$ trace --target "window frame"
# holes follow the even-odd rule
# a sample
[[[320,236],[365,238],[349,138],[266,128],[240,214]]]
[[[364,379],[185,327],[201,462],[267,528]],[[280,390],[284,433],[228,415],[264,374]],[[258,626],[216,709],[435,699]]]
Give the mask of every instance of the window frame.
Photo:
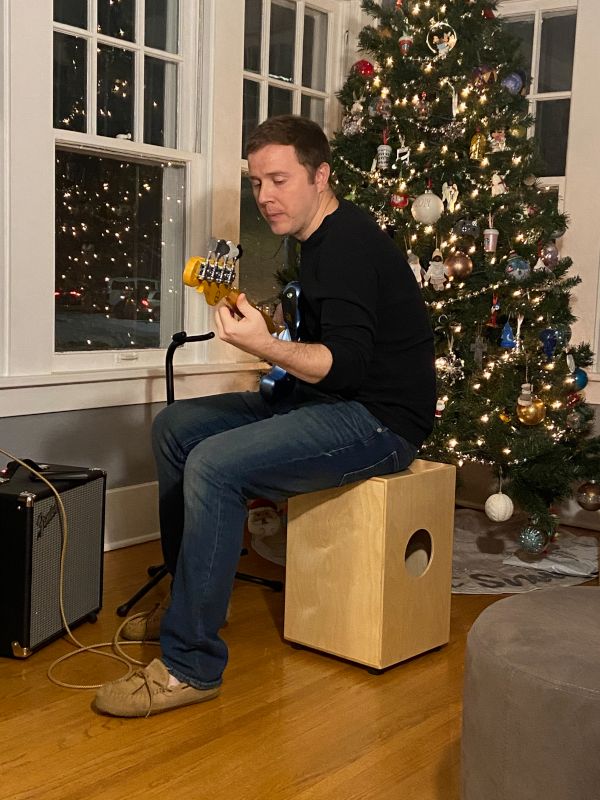
[[[577,319],[572,328],[572,342],[588,342],[596,352],[595,364],[587,369],[589,381],[585,391],[587,402],[600,405],[600,234],[596,222],[600,215],[600,199],[597,188],[600,183],[600,164],[595,154],[593,131],[600,130],[600,108],[589,100],[597,91],[595,84],[597,68],[595,63],[596,47],[594,33],[600,19],[600,10],[596,0],[504,0],[497,6],[500,16],[523,16],[551,11],[577,10],[577,23],[574,55],[569,132],[565,176],[561,178],[544,177],[541,181],[546,185],[559,186],[563,209],[570,221],[566,234],[559,242],[561,253],[573,259],[572,274],[582,277],[582,283],[572,292],[573,310]]]

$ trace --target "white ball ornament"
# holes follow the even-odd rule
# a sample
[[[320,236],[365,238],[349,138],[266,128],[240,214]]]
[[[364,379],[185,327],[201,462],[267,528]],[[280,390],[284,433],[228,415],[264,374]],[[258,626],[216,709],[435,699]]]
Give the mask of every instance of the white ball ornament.
[[[511,498],[501,492],[499,492],[492,495],[486,500],[484,508],[486,514],[489,519],[495,522],[502,522],[511,518],[514,510],[514,506]]]
[[[411,208],[411,212],[414,219],[418,222],[425,224],[433,224],[437,222],[443,213],[444,207],[443,202],[440,197],[433,193],[430,189],[426,189],[424,193],[418,196],[414,201]]]

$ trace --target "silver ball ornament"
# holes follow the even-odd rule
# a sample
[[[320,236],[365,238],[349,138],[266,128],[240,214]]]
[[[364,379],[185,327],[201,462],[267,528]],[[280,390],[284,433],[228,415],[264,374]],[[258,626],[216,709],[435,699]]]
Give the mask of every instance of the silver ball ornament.
[[[531,555],[538,555],[542,553],[547,546],[549,539],[548,534],[540,530],[535,524],[531,523],[520,531],[518,539],[521,549],[525,552]]]
[[[558,264],[559,260],[559,250],[553,242],[549,242],[541,248],[540,257],[545,266],[551,269],[555,268]]]

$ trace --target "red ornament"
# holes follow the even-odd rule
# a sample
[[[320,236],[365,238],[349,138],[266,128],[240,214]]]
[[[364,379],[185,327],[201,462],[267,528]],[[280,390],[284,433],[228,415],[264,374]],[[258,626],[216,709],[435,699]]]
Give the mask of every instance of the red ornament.
[[[410,34],[405,32],[398,41],[399,48],[402,55],[408,55],[412,47],[413,43],[413,38]]]
[[[402,192],[398,192],[391,195],[390,202],[391,206],[398,209],[402,209],[407,207],[409,203],[410,199],[409,194]]]
[[[374,73],[374,67],[372,63],[364,59],[361,59],[354,64],[352,69],[357,72],[364,77],[371,77]]]
[[[483,17],[486,19],[495,19],[495,15],[493,9],[490,7],[488,7],[483,10]]]
[[[568,394],[566,400],[566,407],[570,409],[578,405],[583,402],[583,397],[580,392],[575,391]]]

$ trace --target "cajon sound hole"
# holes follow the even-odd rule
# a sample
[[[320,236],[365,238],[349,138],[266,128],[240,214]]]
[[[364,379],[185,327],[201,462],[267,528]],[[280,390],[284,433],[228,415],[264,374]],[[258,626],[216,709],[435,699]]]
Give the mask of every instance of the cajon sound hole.
[[[426,570],[431,559],[432,547],[432,542],[431,537],[428,531],[424,529],[418,529],[410,538],[407,544],[405,552],[405,566],[408,573],[415,577],[421,576]]]

